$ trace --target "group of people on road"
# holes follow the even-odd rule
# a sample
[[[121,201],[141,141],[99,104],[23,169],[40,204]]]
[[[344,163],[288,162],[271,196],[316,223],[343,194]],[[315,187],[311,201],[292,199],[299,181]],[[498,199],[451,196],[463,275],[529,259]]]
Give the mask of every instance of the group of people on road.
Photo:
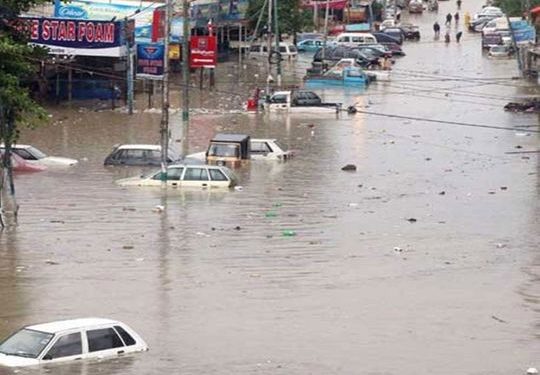
[[[448,43],[450,42],[450,28],[449,26],[451,21],[448,22],[448,18],[449,16],[451,20],[452,16],[453,15],[449,14],[447,16],[447,23],[446,24],[447,27],[445,35],[445,42]],[[437,40],[440,36],[440,32],[441,28],[438,22],[436,21],[433,25],[434,35]],[[462,31],[458,30],[455,35],[456,41],[459,43],[463,33]],[[454,17],[456,20],[456,25],[458,24],[459,16],[458,12]]]
[[[459,24],[459,20],[460,16],[459,17],[459,12],[457,12],[452,16],[451,12],[446,15],[446,21],[445,25],[448,26],[450,26],[452,21],[452,18],[454,18],[456,26],[456,28]]]
[[[457,30],[459,26],[460,15],[458,10],[453,16],[450,12],[446,15],[445,22],[446,30],[444,38],[446,43],[450,43],[451,38],[450,35],[450,29],[453,19]],[[441,27],[437,21],[433,24],[433,28],[435,39],[439,39],[441,30]],[[463,32],[458,29],[455,35],[456,41],[458,44],[462,36]],[[457,0],[457,7],[459,11],[461,8],[462,0]]]

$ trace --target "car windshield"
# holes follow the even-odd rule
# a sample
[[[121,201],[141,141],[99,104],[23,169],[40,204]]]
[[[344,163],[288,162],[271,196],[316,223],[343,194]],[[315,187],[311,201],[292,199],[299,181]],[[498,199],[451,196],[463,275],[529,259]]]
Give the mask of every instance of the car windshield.
[[[208,150],[208,156],[234,157],[240,157],[240,152],[238,144],[228,144],[212,143]]]
[[[180,155],[174,150],[170,148],[168,150],[168,156],[170,160],[175,161],[180,159]]]
[[[287,147],[281,143],[282,142],[276,140],[276,141],[273,142],[282,150],[285,151],[287,151]]]
[[[237,178],[236,176],[232,170],[226,167],[221,167],[220,169],[230,180],[235,182],[239,180]]]
[[[54,335],[53,334],[27,329],[22,329],[6,339],[0,346],[0,353],[7,355],[11,355],[29,358],[37,358],[50,341]]]
[[[48,156],[39,150],[31,146],[26,149],[26,150],[36,158],[37,160],[42,159],[47,157]]]

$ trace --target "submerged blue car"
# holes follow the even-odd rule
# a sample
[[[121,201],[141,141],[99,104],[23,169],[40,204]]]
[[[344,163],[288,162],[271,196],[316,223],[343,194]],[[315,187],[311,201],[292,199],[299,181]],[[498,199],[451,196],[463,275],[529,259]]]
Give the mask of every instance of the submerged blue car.
[[[366,73],[360,68],[352,66],[348,66],[341,69],[333,69],[321,75],[314,75],[306,77],[305,81],[306,87],[342,86],[364,88],[370,83],[370,79]]]
[[[297,43],[297,48],[299,52],[315,52],[320,48],[323,46],[323,40],[319,39],[306,39]]]

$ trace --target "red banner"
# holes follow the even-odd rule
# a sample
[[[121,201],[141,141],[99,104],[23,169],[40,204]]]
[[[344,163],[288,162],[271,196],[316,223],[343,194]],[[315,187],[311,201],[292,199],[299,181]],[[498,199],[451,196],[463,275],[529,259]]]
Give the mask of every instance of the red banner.
[[[215,36],[190,36],[190,68],[215,68],[217,61],[217,41]]]
[[[154,44],[164,38],[165,32],[165,8],[159,8],[154,10],[153,14],[152,29],[151,39]]]

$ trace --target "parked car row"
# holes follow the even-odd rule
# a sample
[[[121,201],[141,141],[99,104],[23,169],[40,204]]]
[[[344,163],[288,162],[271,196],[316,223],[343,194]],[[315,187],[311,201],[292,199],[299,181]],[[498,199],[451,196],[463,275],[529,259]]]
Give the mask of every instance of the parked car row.
[[[235,166],[240,162],[248,160],[287,160],[295,154],[286,148],[276,139],[253,139],[246,135],[217,134],[211,141],[206,152],[191,154],[184,158],[172,148],[168,149],[167,156],[168,172],[166,178],[167,184],[173,187],[198,187],[203,188],[226,187],[234,187],[238,182],[237,176],[225,165]],[[123,144],[114,146],[112,151],[104,160],[104,166],[159,166],[161,162],[161,146],[150,144]],[[33,146],[16,144],[12,145],[11,162],[15,172],[35,172],[44,170],[49,166],[71,166],[77,164],[78,160],[60,157],[48,156]],[[118,181],[118,185],[125,186],[135,185],[142,186],[155,186],[161,184],[161,170],[142,177],[129,178]],[[304,96],[295,98],[298,105],[307,104],[310,98]],[[0,145],[0,157],[4,156],[5,146]],[[219,164],[216,166],[208,165],[204,163]]]

